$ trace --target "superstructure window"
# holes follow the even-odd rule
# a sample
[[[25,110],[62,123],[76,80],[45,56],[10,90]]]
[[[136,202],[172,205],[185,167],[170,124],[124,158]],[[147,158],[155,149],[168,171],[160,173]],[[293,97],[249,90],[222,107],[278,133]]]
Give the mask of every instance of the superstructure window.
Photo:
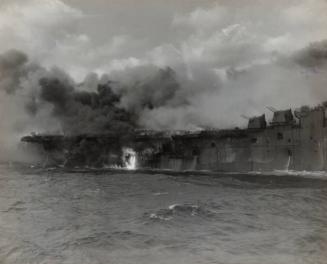
[[[213,141],[211,144],[212,149],[213,148],[217,147],[216,146],[216,145]]]
[[[283,138],[283,134],[279,132],[277,134],[277,138],[278,140],[282,140]]]
[[[256,143],[257,142],[257,138],[251,138],[251,143]]]

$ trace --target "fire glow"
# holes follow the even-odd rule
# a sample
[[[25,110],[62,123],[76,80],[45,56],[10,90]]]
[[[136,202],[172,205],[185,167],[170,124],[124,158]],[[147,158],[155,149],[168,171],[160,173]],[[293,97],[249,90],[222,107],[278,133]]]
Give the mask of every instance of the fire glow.
[[[123,148],[123,161],[126,169],[131,170],[135,170],[136,168],[137,161],[136,157],[136,153],[133,149],[129,148]]]

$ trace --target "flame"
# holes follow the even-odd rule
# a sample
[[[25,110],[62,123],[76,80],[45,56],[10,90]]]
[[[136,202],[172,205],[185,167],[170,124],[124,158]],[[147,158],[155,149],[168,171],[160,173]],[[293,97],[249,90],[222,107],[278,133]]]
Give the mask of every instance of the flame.
[[[123,148],[123,161],[126,168],[126,169],[131,170],[135,170],[136,168],[137,161],[136,157],[136,153],[133,149],[129,148]]]

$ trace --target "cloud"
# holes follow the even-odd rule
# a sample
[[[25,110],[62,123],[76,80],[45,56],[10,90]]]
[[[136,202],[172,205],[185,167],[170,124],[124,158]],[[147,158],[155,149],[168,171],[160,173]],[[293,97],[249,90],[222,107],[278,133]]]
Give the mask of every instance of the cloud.
[[[176,14],[172,22],[174,26],[185,26],[198,31],[211,30],[215,29],[217,26],[222,24],[226,18],[226,14],[227,10],[224,6],[218,4],[208,9],[200,7],[187,14]]]
[[[24,51],[33,59],[38,61],[45,66],[50,67],[56,65],[68,71],[77,79],[82,79],[85,74],[95,69],[102,67],[115,58],[121,51],[127,42],[132,42],[128,35],[122,35],[108,36],[104,42],[98,44],[90,37],[90,33],[85,31],[79,27],[83,20],[89,20],[88,15],[79,9],[68,5],[62,1],[58,0],[28,0],[23,2],[14,1],[3,5],[0,10],[0,31],[2,39],[0,46],[0,53],[13,48]],[[116,65],[119,69],[119,62],[115,62],[112,67]]]
[[[50,50],[56,47],[56,43],[57,39],[64,39],[68,37],[67,33],[68,29],[73,32],[74,28],[72,22],[78,20],[83,14],[79,11],[69,6],[58,0],[29,0],[19,3],[15,2],[2,6],[0,13],[0,30],[3,40],[0,47],[2,51],[14,47],[18,49],[25,50],[34,55],[48,55]]]

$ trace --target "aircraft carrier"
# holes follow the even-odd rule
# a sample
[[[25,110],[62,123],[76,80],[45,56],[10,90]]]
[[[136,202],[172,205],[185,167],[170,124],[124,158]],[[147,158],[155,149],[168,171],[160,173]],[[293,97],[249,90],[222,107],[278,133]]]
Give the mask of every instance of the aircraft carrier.
[[[26,147],[33,145],[41,155],[40,163],[44,166],[52,166],[56,165],[71,168],[85,167],[98,168],[156,169],[180,171],[211,171],[234,172],[284,170],[313,171],[327,170],[327,125],[326,116],[327,104],[324,103],[315,107],[304,106],[294,111],[292,109],[282,110],[273,109],[273,118],[268,122],[265,115],[248,118],[248,128],[224,129],[209,129],[197,131],[164,131],[136,130],[131,134],[124,136],[113,134],[55,135],[35,134],[20,139]]]

